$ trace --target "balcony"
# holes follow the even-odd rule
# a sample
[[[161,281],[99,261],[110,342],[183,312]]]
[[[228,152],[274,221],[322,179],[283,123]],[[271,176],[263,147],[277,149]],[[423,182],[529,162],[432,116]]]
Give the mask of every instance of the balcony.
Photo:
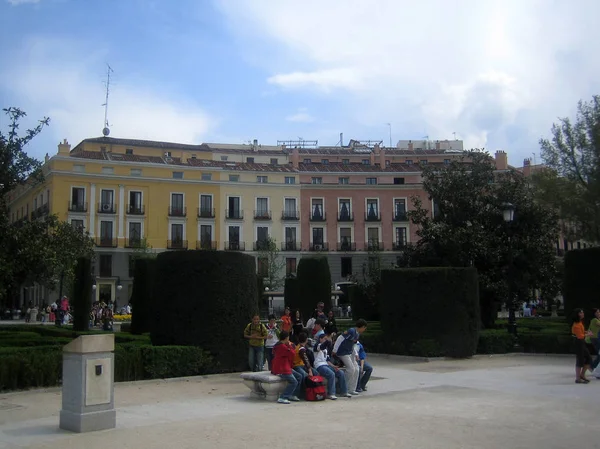
[[[31,214],[31,218],[32,220],[48,215],[49,211],[49,204],[47,203],[43,205],[34,210]]]
[[[88,210],[88,204],[87,202],[81,203],[76,203],[68,202],[68,211],[71,212],[86,213]]]
[[[256,251],[269,251],[270,249],[268,240],[258,240],[253,243],[253,250]]]
[[[215,218],[215,209],[213,208],[203,207],[199,207],[197,210],[197,217],[200,218],[206,218],[210,219]]]
[[[288,211],[283,211],[282,214],[281,219],[285,221],[287,220],[290,221],[297,221],[301,218],[300,217],[299,211],[292,211],[286,210]]]
[[[338,212],[338,222],[350,222],[354,221],[354,213],[352,212],[340,212],[342,211]]]
[[[108,236],[102,237],[103,236],[99,237],[96,237],[95,242],[95,243],[97,247],[110,248],[117,248],[118,246],[118,239],[111,237],[106,237]]]
[[[199,250],[217,250],[217,243],[216,241],[204,240],[199,240],[201,241],[196,241],[196,249]]]
[[[254,219],[257,220],[270,220],[272,219],[272,215],[270,210],[255,210],[254,213]]]
[[[356,251],[356,243],[348,240],[345,240],[337,243],[337,251]]]
[[[316,213],[312,212],[310,216],[310,221],[313,222],[321,222],[326,221],[326,214],[325,212],[321,213]]]
[[[168,240],[167,243],[167,249],[183,250],[187,250],[188,248],[188,240],[177,239],[175,240]]]
[[[406,211],[398,211],[400,212],[395,212],[393,217],[393,221],[398,222],[405,222],[409,221],[408,218]]]
[[[138,237],[134,238],[132,238],[126,239],[125,244],[125,248],[141,248],[142,246],[142,239]]]
[[[228,209],[224,212],[226,212],[226,218],[229,219],[235,219],[240,220],[244,218],[243,215],[243,210],[237,209]]]
[[[379,212],[375,212],[371,211],[366,213],[365,214],[365,221],[372,222],[380,222],[381,220],[381,216]]]
[[[393,250],[396,251],[401,251],[405,250],[407,246],[406,242],[393,242]]]
[[[365,250],[370,251],[383,251],[384,247],[383,242],[378,241],[374,240],[369,240],[371,241],[365,242]]]
[[[186,217],[187,215],[187,208],[183,206],[170,206],[168,209],[168,215],[171,217]]]
[[[113,203],[99,203],[97,212],[99,213],[110,214],[115,214],[116,212],[116,205]]]
[[[137,204],[128,204],[126,210],[128,215],[144,215],[145,213],[145,209],[143,205]]]
[[[301,251],[301,243],[296,241],[287,241],[281,243],[281,250],[284,251]]]
[[[245,251],[245,242],[234,241],[228,242],[226,241],[224,245],[224,249],[230,251]]]
[[[310,245],[310,251],[328,251],[328,245],[327,243],[317,242],[312,242]]]

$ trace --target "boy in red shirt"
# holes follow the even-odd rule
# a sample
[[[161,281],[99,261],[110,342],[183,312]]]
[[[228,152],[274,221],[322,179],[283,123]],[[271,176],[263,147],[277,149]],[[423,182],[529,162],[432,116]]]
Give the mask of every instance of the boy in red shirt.
[[[280,398],[278,399],[278,403],[285,404],[289,404],[291,400],[295,402],[299,401],[298,395],[300,391],[302,378],[301,374],[293,370],[293,365],[295,354],[295,346],[289,340],[289,332],[281,331],[278,343],[276,343],[273,349],[273,356],[271,373],[278,376],[289,383]]]

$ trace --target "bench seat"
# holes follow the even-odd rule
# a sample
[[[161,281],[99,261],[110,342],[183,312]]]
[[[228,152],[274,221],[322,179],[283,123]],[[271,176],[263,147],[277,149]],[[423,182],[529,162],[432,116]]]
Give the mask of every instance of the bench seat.
[[[278,376],[272,374],[268,371],[263,371],[259,372],[246,372],[239,374],[244,383],[250,390],[250,396],[271,401],[276,401],[287,386],[287,382]]]

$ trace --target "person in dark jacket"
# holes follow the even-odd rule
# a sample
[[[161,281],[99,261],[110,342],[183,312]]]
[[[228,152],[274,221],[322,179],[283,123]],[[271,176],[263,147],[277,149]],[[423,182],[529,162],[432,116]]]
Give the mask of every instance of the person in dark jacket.
[[[337,336],[338,332],[337,324],[335,318],[334,313],[331,309],[328,313],[327,323],[325,327],[325,331],[327,334],[331,334],[334,338]]]
[[[299,373],[293,370],[294,359],[296,354],[295,347],[289,340],[289,333],[285,331],[281,331],[278,343],[276,343],[273,349],[273,356],[271,373],[287,381],[288,385],[278,400],[278,403],[284,404],[288,404],[292,401],[297,402],[303,376]]]

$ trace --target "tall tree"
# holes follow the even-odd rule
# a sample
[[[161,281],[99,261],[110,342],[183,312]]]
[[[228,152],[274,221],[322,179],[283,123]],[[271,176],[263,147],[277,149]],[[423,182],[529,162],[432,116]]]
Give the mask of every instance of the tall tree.
[[[265,241],[260,244],[258,248],[258,261],[262,260],[264,275],[264,286],[269,288],[271,290],[275,290],[283,285],[284,276],[282,274],[285,267],[285,259],[281,256],[275,239],[268,237]]]
[[[556,208],[565,224],[563,231],[569,239],[582,239],[592,242],[600,242],[600,95],[595,95],[590,102],[579,101],[574,124],[568,117],[559,119],[552,127],[552,138],[540,140],[541,152],[544,164],[551,169],[536,172],[533,177],[540,199]]]

